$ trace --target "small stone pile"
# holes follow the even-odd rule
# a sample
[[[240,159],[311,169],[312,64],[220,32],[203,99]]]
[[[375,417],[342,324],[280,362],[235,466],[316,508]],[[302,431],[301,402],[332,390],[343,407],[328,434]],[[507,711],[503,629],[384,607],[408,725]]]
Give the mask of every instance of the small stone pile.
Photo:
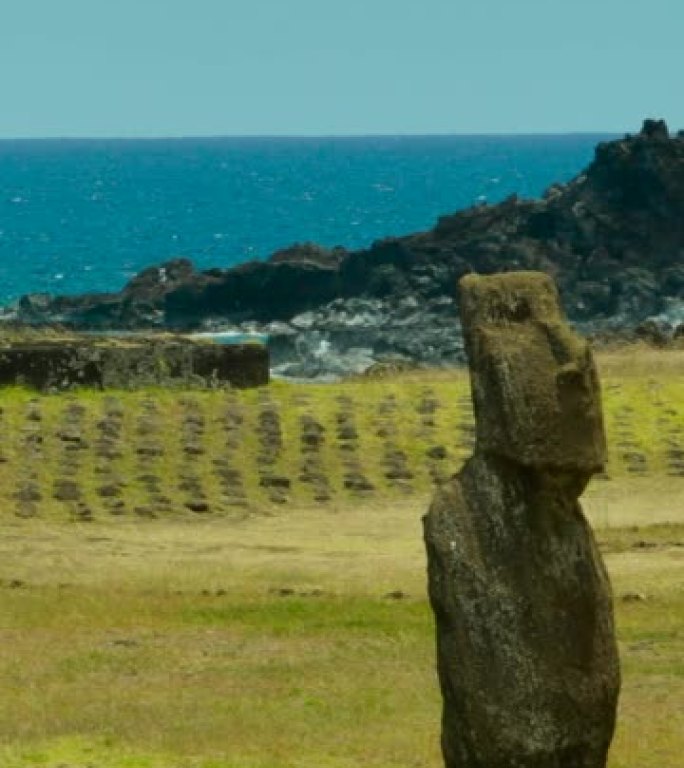
[[[589,348],[564,322],[554,282],[542,273],[520,272],[484,277],[469,275],[460,282],[461,316],[470,368],[476,428],[475,451],[458,475],[440,487],[424,520],[430,598],[436,621],[438,669],[443,699],[442,745],[446,768],[604,768],[614,729],[620,676],[613,621],[611,591],[604,565],[578,500],[591,476],[603,469],[606,452],[599,384]]]

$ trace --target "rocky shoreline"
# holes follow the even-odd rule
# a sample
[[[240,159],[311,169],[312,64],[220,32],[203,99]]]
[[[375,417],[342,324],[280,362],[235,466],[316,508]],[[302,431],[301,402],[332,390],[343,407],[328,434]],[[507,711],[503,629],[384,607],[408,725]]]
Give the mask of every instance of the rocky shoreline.
[[[39,326],[60,324],[74,330],[227,331],[268,335],[274,373],[304,378],[363,371],[377,361],[409,361],[416,364],[449,365],[464,361],[463,344],[455,330],[455,284],[464,274],[539,269],[555,278],[570,320],[589,336],[637,334],[660,343],[684,335],[684,131],[671,136],[664,121],[646,120],[639,134],[597,145],[594,161],[569,184],[551,186],[540,200],[510,198],[496,205],[479,205],[441,218],[430,231],[375,242],[365,250],[326,249],[313,244],[299,244],[273,254],[268,261],[246,263],[233,268],[197,271],[188,259],[176,259],[140,272],[119,293],[72,296],[26,295],[6,314],[14,320]]]

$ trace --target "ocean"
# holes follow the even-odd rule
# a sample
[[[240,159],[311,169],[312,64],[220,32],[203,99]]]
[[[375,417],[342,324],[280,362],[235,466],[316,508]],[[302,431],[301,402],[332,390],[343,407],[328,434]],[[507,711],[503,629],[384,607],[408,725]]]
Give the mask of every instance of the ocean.
[[[0,140],[0,305],[32,292],[71,293],[119,290],[129,278],[146,266],[180,256],[191,258],[199,268],[226,267],[267,255],[294,242],[312,241],[328,246],[363,247],[382,237],[401,235],[429,228],[439,216],[484,201],[494,203],[515,192],[524,197],[539,196],[551,183],[568,180],[590,162],[596,143],[614,137],[602,135],[551,136],[461,136],[333,138],[228,138],[129,140]]]

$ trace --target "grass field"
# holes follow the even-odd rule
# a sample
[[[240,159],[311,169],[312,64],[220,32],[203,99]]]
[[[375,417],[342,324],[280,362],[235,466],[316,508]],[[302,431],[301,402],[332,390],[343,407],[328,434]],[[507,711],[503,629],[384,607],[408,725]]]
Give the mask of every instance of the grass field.
[[[156,392],[40,397],[19,390],[3,394],[0,479],[0,764],[4,768],[322,768],[439,766],[439,696],[435,677],[432,620],[425,596],[425,566],[420,524],[433,480],[451,471],[468,451],[472,430],[465,378],[452,373],[423,374],[309,387],[277,384],[267,390],[240,393]],[[584,503],[597,532],[613,580],[624,682],[611,768],[681,768],[684,736],[684,356],[640,350],[601,358],[611,457],[607,478],[592,482]]]
[[[377,379],[358,379],[331,385],[295,385],[276,382],[269,387],[243,391],[201,391],[81,392],[75,395],[39,396],[20,388],[0,395],[0,515],[49,520],[100,520],[115,517],[169,518],[202,515],[237,517],[272,512],[284,506],[335,506],[394,499],[425,498],[435,482],[452,475],[472,447],[473,421],[467,377],[463,372],[422,372]],[[603,387],[610,455],[606,478],[614,481],[629,477],[684,477],[684,353],[641,350],[604,357]]]

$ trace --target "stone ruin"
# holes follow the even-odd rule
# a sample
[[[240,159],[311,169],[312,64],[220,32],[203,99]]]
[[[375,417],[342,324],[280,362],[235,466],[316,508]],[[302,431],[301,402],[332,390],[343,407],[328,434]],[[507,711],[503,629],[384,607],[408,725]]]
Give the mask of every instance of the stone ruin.
[[[437,665],[443,700],[442,747],[446,768],[604,768],[614,730],[620,678],[609,581],[599,552],[578,500],[591,476],[604,468],[606,450],[598,379],[588,345],[565,324],[554,282],[542,273],[522,272],[486,276],[467,275],[460,282],[460,308],[471,379],[476,426],[476,448],[460,472],[438,490],[424,521],[430,600],[436,619]]]
[[[269,351],[265,345],[253,343],[223,345],[180,338],[118,339],[114,337],[102,339],[78,336],[71,338],[0,344],[0,386],[22,385],[42,391],[60,391],[80,387],[133,389],[150,386],[215,387],[227,386],[241,388],[265,386],[269,381]]]

